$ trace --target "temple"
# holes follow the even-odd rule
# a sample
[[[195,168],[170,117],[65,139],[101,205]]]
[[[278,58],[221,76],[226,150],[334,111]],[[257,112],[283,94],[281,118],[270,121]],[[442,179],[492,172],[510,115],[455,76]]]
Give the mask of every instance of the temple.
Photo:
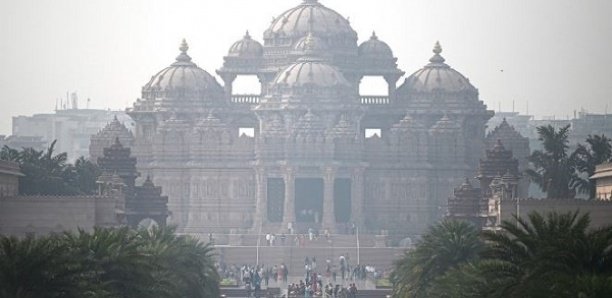
[[[263,34],[263,44],[247,33],[231,46],[221,68],[216,71],[223,83],[192,61],[187,42],[183,40],[175,61],[154,75],[143,87],[141,96],[127,112],[135,122],[132,152],[138,159],[138,171],[163,188],[171,213],[169,223],[178,225],[180,232],[199,233],[263,230],[284,233],[312,228],[340,232],[353,225],[364,231],[402,236],[419,234],[432,223],[444,216],[453,187],[475,172],[486,147],[485,138],[486,123],[493,114],[479,98],[478,91],[465,76],[448,65],[442,55],[442,46],[436,42],[430,59],[423,68],[412,73],[398,86],[399,79],[406,73],[397,67],[397,59],[390,47],[376,33],[359,45],[357,35],[346,18],[315,0],[306,0],[277,17]],[[260,91],[255,94],[236,94],[233,90],[233,82],[240,76],[256,76],[260,83]],[[385,95],[360,94],[360,82],[365,77],[383,78],[388,87]]]

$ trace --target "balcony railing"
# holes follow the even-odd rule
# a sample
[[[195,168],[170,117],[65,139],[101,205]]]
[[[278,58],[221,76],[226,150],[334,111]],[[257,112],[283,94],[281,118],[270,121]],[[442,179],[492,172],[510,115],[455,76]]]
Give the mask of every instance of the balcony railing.
[[[231,100],[232,103],[243,104],[258,104],[260,100],[260,95],[250,94],[245,94],[243,95],[232,95]]]
[[[361,96],[361,104],[366,105],[387,105],[391,102],[388,96]]]

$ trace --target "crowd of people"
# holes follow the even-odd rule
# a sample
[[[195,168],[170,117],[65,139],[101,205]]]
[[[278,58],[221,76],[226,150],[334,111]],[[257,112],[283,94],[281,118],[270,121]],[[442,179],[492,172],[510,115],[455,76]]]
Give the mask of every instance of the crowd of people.
[[[271,266],[259,265],[229,265],[222,263],[218,263],[218,270],[222,279],[228,279],[235,281],[235,285],[242,286],[255,297],[264,288],[275,287],[286,288],[287,297],[314,297],[337,298],[349,298],[356,297],[357,289],[357,284],[370,278],[377,279],[380,275],[373,266],[359,265],[352,266],[348,254],[342,254],[335,263],[328,259],[318,264],[316,257],[306,257],[304,261],[304,268],[303,275],[295,271],[292,280],[297,280],[295,273],[302,276],[298,282],[289,282],[289,267],[283,263]]]

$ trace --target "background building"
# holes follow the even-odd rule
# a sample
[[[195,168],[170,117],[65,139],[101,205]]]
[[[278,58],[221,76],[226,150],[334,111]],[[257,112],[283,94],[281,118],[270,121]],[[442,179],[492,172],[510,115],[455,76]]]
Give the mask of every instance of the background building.
[[[23,140],[25,138],[40,138],[44,144],[45,149],[52,141],[57,140],[55,149],[59,152],[66,152],[70,161],[74,161],[81,156],[88,157],[89,153],[90,138],[108,124],[116,117],[119,121],[131,126],[131,120],[123,111],[118,111],[72,108],[68,109],[57,110],[53,113],[45,114],[36,114],[32,116],[19,116],[13,117],[12,124],[13,125],[11,138],[16,137]],[[15,146],[22,145],[17,143]]]

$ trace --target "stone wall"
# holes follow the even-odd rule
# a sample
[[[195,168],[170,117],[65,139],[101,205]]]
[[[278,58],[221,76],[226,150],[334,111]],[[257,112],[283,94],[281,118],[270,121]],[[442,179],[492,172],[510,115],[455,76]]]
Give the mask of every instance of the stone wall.
[[[581,212],[589,212],[591,220],[591,227],[600,227],[612,225],[612,201],[587,200],[577,199],[521,199],[519,202],[519,208],[520,216],[524,217],[532,211],[536,211],[543,214],[547,212],[554,211],[562,213],[573,212],[577,210]],[[515,221],[513,216],[517,213],[517,200],[502,200],[501,207],[501,220]]]
[[[0,198],[4,197],[13,196],[17,195],[19,190],[18,178],[21,176],[19,165],[16,163],[0,160]]]
[[[107,227],[120,225],[122,220],[122,213],[117,205],[118,199],[114,197],[96,196],[16,196],[0,198],[0,234],[21,236],[27,233],[44,234],[55,232],[84,230],[89,231],[95,226]]]

